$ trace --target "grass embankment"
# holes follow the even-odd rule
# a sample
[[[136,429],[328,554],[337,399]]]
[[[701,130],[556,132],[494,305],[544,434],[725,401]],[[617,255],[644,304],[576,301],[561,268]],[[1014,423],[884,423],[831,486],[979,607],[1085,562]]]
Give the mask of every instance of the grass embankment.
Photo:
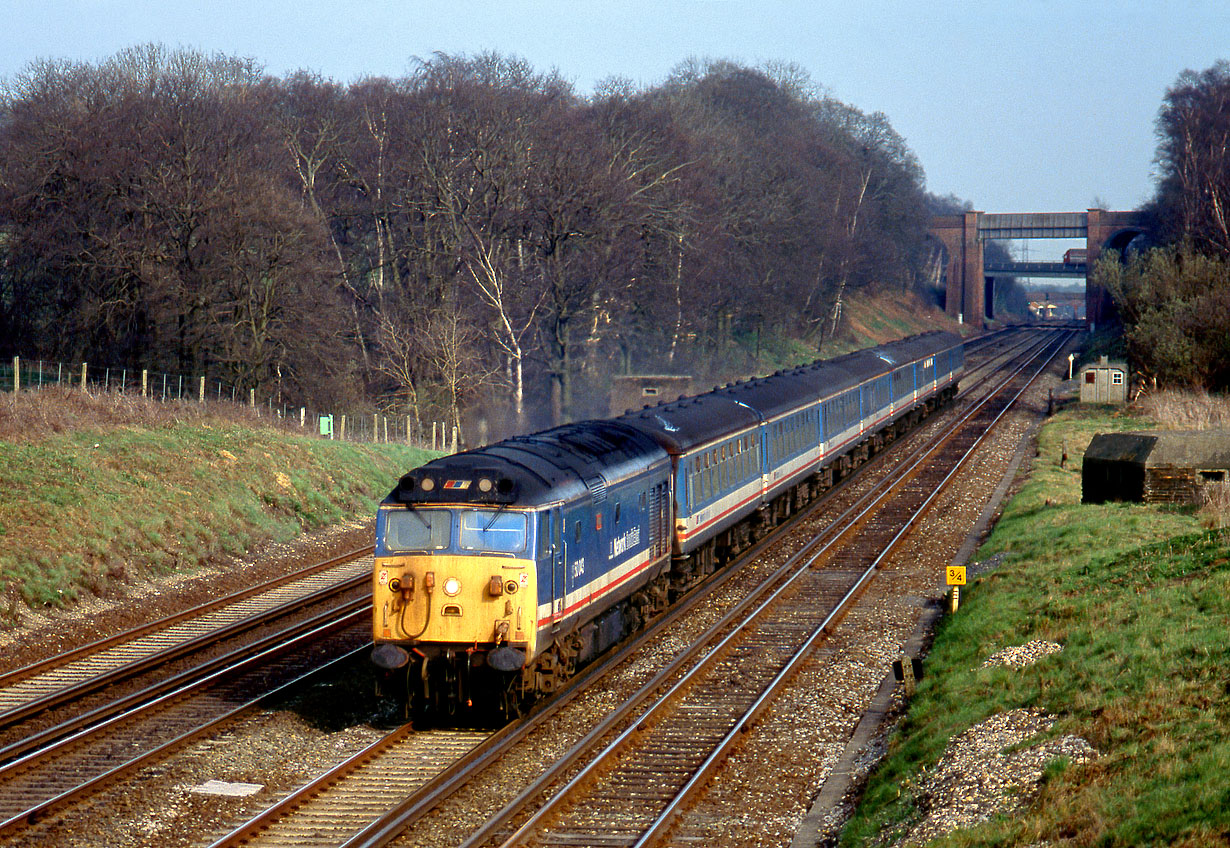
[[[113,595],[128,581],[196,568],[268,541],[284,541],[304,531],[371,514],[400,474],[428,459],[428,453],[396,444],[358,444],[324,440],[272,427],[237,407],[205,409],[191,405],[150,403],[119,397],[91,397],[60,389],[3,398],[0,409],[0,587],[9,593],[0,618],[11,622],[19,606],[61,606],[86,594]]]
[[[932,845],[1230,845],[1230,630],[1230,530],[1208,528],[1224,525],[1224,514],[1133,504],[1081,505],[1080,458],[1094,432],[1152,428],[1158,421],[1075,409],[1058,414],[1039,435],[1039,454],[1028,482],[1008,506],[978,558],[1004,552],[1005,562],[967,586],[960,612],[943,620],[926,663],[925,676],[884,761],[870,780],[863,802],[842,836],[845,845],[891,844],[925,813],[922,787],[952,736],[991,716],[1018,707],[1039,708],[1059,717],[1048,737],[1083,736],[1100,754],[1091,764],[1070,767],[1060,759],[1047,768],[1037,797],[1026,796],[1026,810],[936,840]],[[1063,650],[1021,670],[982,664],[996,650],[1033,640],[1059,642]],[[1059,465],[1065,444],[1070,461]]]

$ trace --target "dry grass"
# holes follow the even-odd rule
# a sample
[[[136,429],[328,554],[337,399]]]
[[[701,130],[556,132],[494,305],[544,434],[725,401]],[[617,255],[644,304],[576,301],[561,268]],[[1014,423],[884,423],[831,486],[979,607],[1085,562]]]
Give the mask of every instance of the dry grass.
[[[1165,390],[1140,396],[1134,405],[1134,410],[1156,421],[1158,428],[1187,430],[1230,429],[1230,397],[1209,394],[1202,391]],[[1203,503],[1199,512],[1201,523],[1209,529],[1230,527],[1230,486],[1225,483],[1212,483],[1203,488]]]
[[[1209,529],[1217,529],[1230,527],[1230,483],[1224,482],[1216,482],[1205,485],[1202,490],[1203,498],[1203,503],[1199,511],[1202,524]]]
[[[52,435],[84,430],[106,430],[135,426],[149,428],[168,427],[184,423],[223,422],[256,426],[271,424],[268,416],[258,416],[255,411],[239,404],[212,402],[202,404],[182,401],[159,401],[116,392],[83,392],[79,389],[64,387],[48,387],[37,391],[0,394],[0,441],[21,444],[37,443]]]
[[[1202,391],[1164,390],[1143,395],[1134,403],[1134,408],[1146,417],[1156,420],[1160,428],[1195,430],[1230,428],[1230,397],[1212,395]]]

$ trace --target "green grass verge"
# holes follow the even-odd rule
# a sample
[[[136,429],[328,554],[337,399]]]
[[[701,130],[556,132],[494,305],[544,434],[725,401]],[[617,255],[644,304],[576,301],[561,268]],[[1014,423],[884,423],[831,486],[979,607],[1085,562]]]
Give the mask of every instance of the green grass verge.
[[[1002,566],[975,579],[963,595],[962,611],[941,621],[922,682],[883,762],[870,779],[863,801],[842,834],[842,845],[889,844],[920,817],[919,788],[952,736],[993,715],[1016,707],[1040,707],[1060,717],[1051,734],[1084,736],[1101,754],[1094,763],[1070,769],[1061,761],[1048,768],[1041,791],[1022,814],[997,819],[930,843],[945,846],[1107,845],[1201,845],[1230,843],[1230,676],[1230,533],[1202,530],[1195,512],[1134,504],[1080,505],[1080,458],[1094,432],[1148,428],[1153,422],[1101,411],[1076,409],[1059,413],[1039,435],[1039,455],[1029,481],[1010,503],[978,557],[1006,553]],[[994,651],[1036,639],[1059,642],[1065,649],[1023,670],[981,666]],[[1070,461],[1060,466],[1065,444]]]
[[[128,427],[61,434],[30,444],[0,443],[0,589],[7,590],[9,618],[19,601],[31,606],[62,606],[87,592],[106,597],[127,579],[193,569],[222,555],[239,554],[261,542],[288,540],[303,531],[371,514],[400,474],[430,458],[429,452],[394,444],[359,444],[290,435],[273,429],[233,424],[180,424],[163,427]]]

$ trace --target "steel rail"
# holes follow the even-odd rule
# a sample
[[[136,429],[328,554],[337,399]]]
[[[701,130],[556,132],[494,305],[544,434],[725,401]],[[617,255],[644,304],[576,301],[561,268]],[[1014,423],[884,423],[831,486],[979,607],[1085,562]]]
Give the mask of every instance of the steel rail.
[[[167,627],[182,620],[200,616],[219,608],[330,568],[342,563],[373,553],[375,547],[370,545],[350,552],[333,557],[303,569],[271,579],[220,598],[214,599],[158,619],[74,648],[12,670],[0,673],[0,689],[8,687],[15,681],[26,678],[85,655],[96,653],[109,647]]]
[[[9,727],[38,713],[80,698],[108,686],[263,625],[272,620],[320,602],[335,595],[364,587],[370,580],[370,574],[359,574],[316,588],[305,588],[305,593],[195,634],[171,635],[173,627],[190,628],[192,622],[206,616],[223,614],[226,609],[255,601],[262,595],[283,592],[299,580],[310,580],[365,555],[361,552],[334,558],[288,577],[263,584],[255,590],[245,591],[164,619],[154,628],[142,627],[93,644],[102,646],[89,653],[85,648],[69,652],[70,660],[57,664],[56,658],[27,667],[24,671],[38,669],[39,673],[22,674],[22,679],[0,678],[0,704],[6,701],[11,705],[0,711],[0,728]],[[134,658],[116,656],[111,667],[98,672],[97,667],[109,661],[108,653],[119,654],[136,649],[141,639],[163,641],[179,639],[166,647],[159,648],[155,645]]]
[[[108,718],[151,702],[165,693],[179,689],[218,671],[223,671],[246,656],[267,650],[283,641],[326,625],[341,612],[349,613],[367,606],[367,598],[353,600],[338,607],[297,622],[187,669],[50,727],[28,735],[9,745],[0,748],[0,782],[14,762],[51,746],[75,732],[86,728],[99,726]]]
[[[796,670],[810,655],[813,648],[845,613],[849,606],[880,569],[883,563],[900,544],[983,442],[995,426],[1054,359],[1066,343],[1064,339],[1030,377],[985,426],[982,432],[957,460],[948,472],[877,556],[857,582],[818,625],[790,659],[709,756],[631,848],[643,848],[662,835],[683,804],[712,772],[734,745],[739,736],[749,728],[777,692],[794,674]]]
[[[268,636],[265,647],[256,655],[244,650],[245,656],[205,677],[181,684],[123,712],[7,764],[0,771],[0,780],[20,773],[62,754],[71,746],[85,744],[116,730],[121,724],[139,721],[146,715],[188,699],[212,686],[223,685],[240,674],[260,672],[272,661],[298,650],[303,650],[330,635],[352,628],[366,627],[370,606],[365,600],[348,602],[335,610],[294,627],[295,634],[288,638],[285,632]],[[97,774],[38,802],[0,821],[0,836],[6,835],[57,808],[146,764],[278,694],[284,692],[321,670],[317,666],[274,688],[263,688],[258,694],[232,706],[227,706],[200,722],[198,710],[193,710],[192,725],[189,729]],[[365,649],[366,644],[333,661],[342,662],[359,654]],[[0,782],[0,797],[5,796],[8,784]]]

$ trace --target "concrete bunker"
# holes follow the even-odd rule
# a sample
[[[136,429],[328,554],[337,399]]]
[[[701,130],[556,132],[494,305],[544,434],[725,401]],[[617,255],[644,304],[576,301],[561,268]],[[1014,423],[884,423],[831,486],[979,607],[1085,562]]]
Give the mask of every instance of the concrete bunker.
[[[1146,431],[1096,434],[1086,451],[1082,463],[1082,502],[1137,501],[1148,503],[1193,504],[1202,502],[1207,486],[1230,483],[1230,429],[1196,431]]]

